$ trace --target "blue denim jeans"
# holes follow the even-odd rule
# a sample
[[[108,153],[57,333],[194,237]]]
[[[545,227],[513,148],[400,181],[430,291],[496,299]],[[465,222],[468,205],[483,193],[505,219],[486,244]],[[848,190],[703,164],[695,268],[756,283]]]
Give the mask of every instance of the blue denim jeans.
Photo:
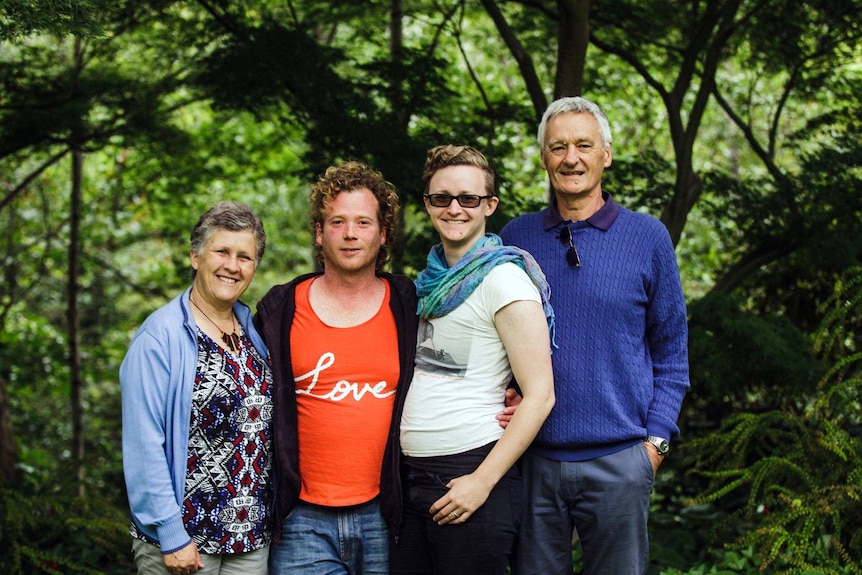
[[[331,508],[300,502],[283,523],[280,539],[271,545],[269,575],[388,575],[388,531],[380,510],[380,502],[376,499],[368,503],[356,506]]]
[[[646,573],[648,558],[648,535],[647,526],[650,496],[654,480],[652,467],[644,445],[640,442],[633,446],[593,460],[570,462],[555,461],[527,453],[522,457],[522,469],[527,495],[527,507],[521,531],[518,536],[511,566],[513,575],[570,575],[572,571],[572,533],[576,527],[583,551],[584,575],[642,575]]]
[[[405,489],[405,501],[399,540],[390,546],[390,567],[392,575],[503,575],[520,522],[523,508],[523,485],[517,468],[511,469],[497,484],[484,504],[472,514],[465,523],[438,525],[428,511],[432,504],[448,491],[447,484],[451,479],[473,471],[476,465],[457,473],[440,473],[408,467]]]

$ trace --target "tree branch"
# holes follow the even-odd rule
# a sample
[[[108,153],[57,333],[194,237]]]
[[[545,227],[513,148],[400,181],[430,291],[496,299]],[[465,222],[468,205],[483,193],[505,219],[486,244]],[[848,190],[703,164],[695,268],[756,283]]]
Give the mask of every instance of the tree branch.
[[[480,0],[497,28],[500,35],[510,52],[517,62],[534,110],[537,120],[541,117],[547,107],[548,103],[543,90],[530,55],[524,48],[514,33],[494,0]]]
[[[47,160],[10,191],[0,202],[0,213],[34,180],[49,167],[61,160],[64,156],[70,152],[70,148],[65,148],[60,152],[56,153]]]
[[[731,266],[715,283],[709,293],[730,293],[740,285],[748,277],[762,267],[785,257],[794,252],[798,246],[798,239],[792,235],[785,234],[784,236],[768,239],[755,248]]]

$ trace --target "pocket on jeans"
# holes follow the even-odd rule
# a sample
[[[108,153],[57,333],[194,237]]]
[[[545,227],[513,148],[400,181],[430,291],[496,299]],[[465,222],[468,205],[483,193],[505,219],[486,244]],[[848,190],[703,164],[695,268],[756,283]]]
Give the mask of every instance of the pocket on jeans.
[[[422,511],[427,511],[428,507],[447,492],[448,489],[443,482],[445,477],[436,473],[415,469],[411,469],[408,474],[408,497],[413,506]]]
[[[298,505],[294,505],[292,509],[285,515],[282,521],[282,525],[283,525],[287,524],[290,520],[296,513],[298,509],[299,505],[297,504]]]
[[[438,486],[448,491],[448,484],[454,479],[462,475],[441,474],[435,473],[430,474],[434,477],[434,479]]]
[[[408,483],[411,485],[420,486],[437,487],[448,490],[447,484],[453,479],[460,475],[443,474],[419,469],[411,468],[408,473]]]

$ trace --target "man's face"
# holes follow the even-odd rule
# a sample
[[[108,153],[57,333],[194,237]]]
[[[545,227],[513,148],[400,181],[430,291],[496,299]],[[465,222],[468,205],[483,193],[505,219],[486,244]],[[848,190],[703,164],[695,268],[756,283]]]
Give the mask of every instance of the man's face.
[[[610,143],[604,147],[597,120],[589,113],[567,112],[556,116],[549,120],[546,127],[544,147],[542,154],[542,167],[547,171],[552,188],[557,195],[563,197],[587,197],[601,193],[601,179],[603,170],[611,165],[612,155]]]
[[[374,272],[379,251],[386,241],[385,233],[381,228],[378,213],[378,201],[368,188],[359,188],[351,191],[341,192],[324,208],[322,224],[317,225],[315,243],[321,247],[326,272],[330,272],[351,274]]]

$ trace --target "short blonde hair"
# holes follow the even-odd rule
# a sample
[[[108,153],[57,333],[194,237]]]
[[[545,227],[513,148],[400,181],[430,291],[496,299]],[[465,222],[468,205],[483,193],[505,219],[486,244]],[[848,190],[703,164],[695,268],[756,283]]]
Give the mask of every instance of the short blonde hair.
[[[461,165],[475,166],[483,171],[485,182],[485,190],[487,195],[492,196],[496,195],[495,184],[495,175],[488,160],[481,152],[469,146],[459,145],[440,145],[430,149],[427,154],[422,177],[425,193],[428,193],[430,181],[435,173],[445,167]]]

